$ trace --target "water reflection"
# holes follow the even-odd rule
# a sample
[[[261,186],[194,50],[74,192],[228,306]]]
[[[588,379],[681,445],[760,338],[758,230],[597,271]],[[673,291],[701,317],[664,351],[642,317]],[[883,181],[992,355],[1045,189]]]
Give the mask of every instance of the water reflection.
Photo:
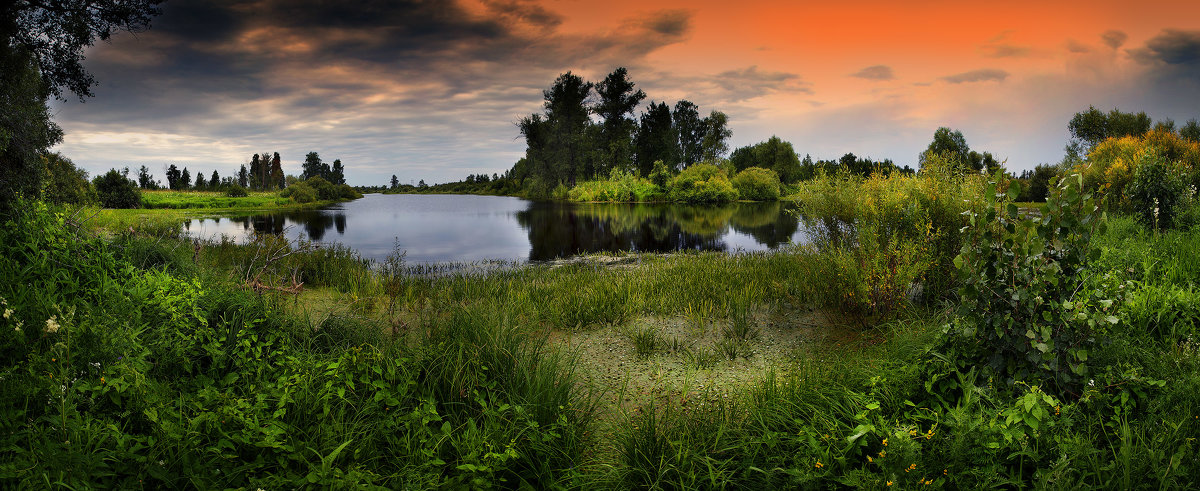
[[[721,206],[691,206],[672,204],[584,204],[533,202],[505,197],[436,195],[371,195],[326,209],[264,214],[246,217],[194,220],[183,225],[189,235],[212,238],[224,235],[236,240],[258,233],[267,233],[320,242],[338,242],[358,250],[364,257],[380,260],[392,252],[394,244],[407,252],[406,261],[419,263],[497,259],[549,260],[587,253],[624,251],[667,252],[682,250],[725,251],[774,249],[791,242],[807,240],[797,219],[783,203],[738,203]]]

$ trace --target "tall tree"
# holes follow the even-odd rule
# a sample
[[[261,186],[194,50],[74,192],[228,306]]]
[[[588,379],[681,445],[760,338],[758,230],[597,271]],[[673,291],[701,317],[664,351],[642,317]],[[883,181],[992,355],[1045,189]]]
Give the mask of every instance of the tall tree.
[[[676,150],[676,139],[670,107],[664,102],[657,103],[651,102],[646,112],[641,114],[635,141],[636,152],[635,157],[639,172],[645,178],[653,171],[655,161],[662,161],[669,168],[677,168]]]
[[[196,174],[195,181],[193,187],[198,190],[206,189],[208,185],[202,172],[197,172]]]
[[[286,186],[284,172],[282,171],[281,164],[280,154],[275,152],[271,160],[269,176],[270,187],[282,189]]]
[[[738,172],[750,167],[760,167],[773,170],[779,175],[781,182],[790,183],[800,180],[802,171],[799,159],[791,143],[783,140],[774,135],[766,141],[736,149],[730,156],[730,162]]]
[[[158,187],[149,171],[148,166],[142,165],[139,170],[137,175],[139,187],[143,189],[155,189]]]
[[[1185,139],[1193,142],[1200,143],[1200,123],[1195,119],[1189,119],[1179,131],[1180,136]]]
[[[701,160],[708,162],[714,162],[720,159],[729,151],[728,140],[732,135],[732,131],[728,125],[728,118],[725,113],[718,111],[713,111],[703,121],[704,135],[701,141]]]
[[[939,127],[935,132],[932,141],[924,152],[919,157],[919,162],[923,165],[930,155],[942,155],[947,156],[963,165],[967,165],[969,161],[969,155],[970,149],[963,135],[960,131],[955,130],[945,127]]]
[[[679,162],[680,166],[684,167],[701,161],[702,153],[702,141],[706,131],[703,120],[699,117],[698,108],[694,103],[686,100],[680,100],[676,104],[672,114],[673,126],[676,132]]]
[[[598,100],[592,110],[601,118],[599,149],[604,168],[598,169],[602,174],[611,169],[632,170],[634,149],[633,150],[632,136],[638,124],[630,117],[638,105],[645,99],[646,95],[642,90],[634,90],[635,85],[629,81],[626,68],[620,67],[611,73],[602,81],[596,85]]]
[[[184,167],[180,175],[179,185],[179,189],[184,190],[191,188],[191,175],[188,169]]]
[[[217,170],[214,170],[211,175],[209,181],[211,187],[216,188],[220,185],[221,181]]]
[[[301,179],[306,180],[312,177],[317,177],[323,175],[323,164],[317,152],[309,152],[306,156],[303,164],[302,165],[302,174]]]
[[[399,182],[397,177],[394,173],[391,177],[390,184],[390,189],[397,189],[399,186]]]
[[[170,164],[166,170],[165,174],[168,184],[168,189],[175,190],[179,189],[181,173],[176,165]]]
[[[249,182],[249,174],[246,165],[242,164],[239,170],[237,177],[237,184],[244,188],[248,186]]]
[[[248,171],[249,173],[249,179],[250,189],[260,189],[262,186],[261,176],[262,164],[262,160],[259,154],[255,153],[252,157]]]
[[[345,184],[344,169],[343,165],[340,159],[335,159],[332,166],[328,179],[331,183],[336,185]]]
[[[550,127],[550,159],[557,171],[553,174],[559,181],[573,187],[584,165],[589,144],[586,131],[590,122],[587,102],[593,88],[593,84],[568,71],[558,77],[550,89],[544,91],[546,121]]]

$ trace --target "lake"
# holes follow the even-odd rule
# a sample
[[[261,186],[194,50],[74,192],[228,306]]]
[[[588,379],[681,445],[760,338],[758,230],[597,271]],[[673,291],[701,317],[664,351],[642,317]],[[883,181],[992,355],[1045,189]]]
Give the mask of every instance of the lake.
[[[598,204],[531,201],[512,197],[461,195],[370,194],[361,199],[337,204],[323,209],[269,213],[247,217],[196,219],[184,223],[185,233],[194,237],[243,240],[255,233],[282,234],[293,240],[308,240],[321,243],[340,243],[358,251],[364,257],[377,260],[386,258],[396,245],[406,252],[406,263],[466,262],[488,260],[545,261],[589,253],[625,251],[668,252],[687,250],[739,252],[775,249],[791,242],[805,242],[804,228],[784,203],[735,203],[717,206],[666,204]]]

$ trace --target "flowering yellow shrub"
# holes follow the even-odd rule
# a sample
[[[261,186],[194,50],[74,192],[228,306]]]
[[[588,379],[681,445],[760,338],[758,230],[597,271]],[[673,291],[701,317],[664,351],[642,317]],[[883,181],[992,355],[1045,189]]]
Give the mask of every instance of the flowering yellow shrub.
[[[1141,163],[1162,159],[1169,162],[1178,162],[1193,181],[1200,176],[1200,143],[1188,141],[1171,132],[1155,130],[1140,136],[1128,136],[1107,139],[1097,144],[1089,153],[1086,160],[1075,169],[1084,176],[1085,186],[1103,193],[1113,205],[1123,208],[1129,207],[1129,198],[1126,189]]]

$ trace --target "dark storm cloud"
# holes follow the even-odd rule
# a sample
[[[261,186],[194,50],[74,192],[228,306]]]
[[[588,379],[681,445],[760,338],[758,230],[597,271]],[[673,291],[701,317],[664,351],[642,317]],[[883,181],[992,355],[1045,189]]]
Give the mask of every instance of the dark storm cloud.
[[[876,80],[883,81],[896,79],[895,78],[892,67],[884,65],[875,65],[864,68],[859,71],[852,74],[849,76],[871,80]]]
[[[1116,49],[1122,46],[1128,38],[1128,35],[1122,31],[1116,30],[1109,30],[1101,34],[1101,38],[1105,44],[1111,48]]]
[[[171,133],[239,145],[279,149],[287,162],[314,148],[324,148],[347,161],[360,157],[352,171],[371,169],[391,175],[400,164],[434,178],[443,171],[458,179],[486,164],[493,172],[512,164],[521,147],[512,123],[519,116],[539,109],[542,90],[560,73],[569,69],[606,72],[619,65],[636,66],[650,52],[684,40],[691,32],[691,13],[680,9],[645,13],[603,32],[588,34],[559,33],[562,16],[537,4],[521,0],[481,0],[474,12],[454,1],[434,0],[339,2],[320,0],[221,0],[210,2],[168,2],[150,30],[135,37],[123,36],[88,52],[87,66],[100,82],[96,97],[85,104],[64,105],[58,110],[68,132],[82,135],[119,128],[126,132]],[[229,162],[218,168],[223,174],[241,162]]]
[[[1007,71],[996,69],[979,69],[957,74],[941,77],[943,81],[954,84],[975,82],[998,81],[996,82],[1004,81],[1009,75]]]
[[[1200,67],[1200,31],[1188,31],[1168,29],[1148,41],[1144,48],[1129,50],[1135,60],[1147,64],[1163,63],[1176,66],[1189,66],[1193,69]]]

